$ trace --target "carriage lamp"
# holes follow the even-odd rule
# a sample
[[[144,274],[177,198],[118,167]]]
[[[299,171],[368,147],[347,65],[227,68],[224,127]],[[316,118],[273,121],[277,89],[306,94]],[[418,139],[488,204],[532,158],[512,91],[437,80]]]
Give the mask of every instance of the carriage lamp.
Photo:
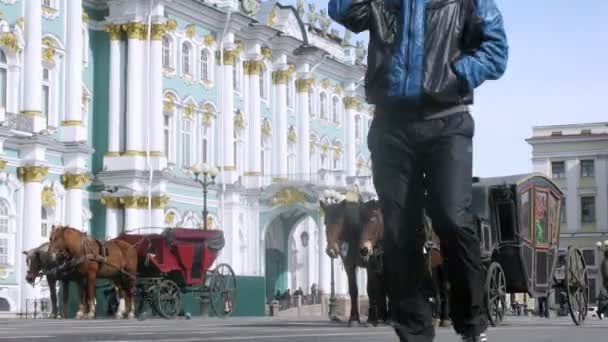
[[[205,163],[201,165],[197,164],[192,167],[192,171],[195,177],[195,181],[199,183],[203,188],[203,229],[206,230],[208,229],[207,224],[207,218],[208,214],[207,207],[207,202],[208,186],[215,184],[215,179],[218,173],[217,167],[211,167]],[[200,178],[202,174],[202,179]]]

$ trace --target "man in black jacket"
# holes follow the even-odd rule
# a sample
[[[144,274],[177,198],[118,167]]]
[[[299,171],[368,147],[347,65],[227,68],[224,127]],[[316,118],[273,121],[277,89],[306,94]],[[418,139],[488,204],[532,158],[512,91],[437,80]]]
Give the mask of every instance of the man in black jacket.
[[[423,197],[435,229],[442,241],[441,248],[448,261],[449,279],[451,287],[450,312],[455,330],[468,342],[486,341],[485,331],[487,327],[483,298],[483,273],[480,260],[480,243],[470,211],[472,196],[472,138],[474,134],[474,122],[467,107],[473,103],[473,91],[485,81],[499,78],[506,69],[508,50],[502,17],[493,0],[329,0],[329,15],[354,33],[368,30],[370,35],[366,80],[367,101],[376,106],[376,113],[368,137],[368,146],[371,152],[375,187],[380,199],[385,225],[385,269],[389,293],[391,317],[401,341],[428,342],[433,340],[432,312],[425,282],[417,276],[419,247],[416,243],[415,229],[420,225]]]

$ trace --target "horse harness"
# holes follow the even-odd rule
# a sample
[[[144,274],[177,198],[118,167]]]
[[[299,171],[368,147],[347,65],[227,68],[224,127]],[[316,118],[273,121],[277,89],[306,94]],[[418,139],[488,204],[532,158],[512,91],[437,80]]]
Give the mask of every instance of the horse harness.
[[[86,241],[88,236],[86,232],[83,232],[81,236],[81,247],[84,253],[85,254],[78,259],[78,265],[86,260],[91,261],[95,261],[101,264],[107,265],[112,267],[116,269],[123,274],[131,278],[135,280],[136,276],[126,271],[122,268],[107,261],[108,254],[108,250],[107,241],[104,240],[92,239],[99,247],[100,251],[99,255],[96,255],[91,251],[87,247]]]

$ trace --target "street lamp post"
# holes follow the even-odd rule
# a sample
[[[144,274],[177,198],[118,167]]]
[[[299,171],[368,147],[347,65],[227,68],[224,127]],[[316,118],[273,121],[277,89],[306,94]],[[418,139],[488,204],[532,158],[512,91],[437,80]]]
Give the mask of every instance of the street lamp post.
[[[337,321],[339,320],[336,313],[336,305],[337,307],[336,299],[335,286],[334,265],[334,260],[335,259],[331,258],[330,271],[331,269],[331,281],[330,285],[331,289],[330,291],[329,306],[329,317],[331,321]]]
[[[208,214],[207,207],[207,202],[208,186],[215,184],[215,178],[218,172],[217,168],[208,166],[206,163],[202,165],[196,165],[192,167],[192,171],[195,177],[195,181],[200,184],[203,188],[203,229],[207,231],[207,218]],[[200,178],[202,173],[202,179]]]

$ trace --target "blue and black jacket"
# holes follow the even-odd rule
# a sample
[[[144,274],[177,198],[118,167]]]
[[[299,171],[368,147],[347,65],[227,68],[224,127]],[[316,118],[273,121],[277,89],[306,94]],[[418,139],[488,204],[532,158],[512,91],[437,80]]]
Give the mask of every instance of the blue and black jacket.
[[[328,8],[330,17],[356,34],[369,29],[370,37],[367,61],[366,92],[368,103],[379,104],[395,102],[403,108],[421,109],[429,115],[453,106],[473,104],[473,90],[485,81],[498,79],[505,72],[508,56],[508,49],[502,16],[493,0],[330,0]]]

